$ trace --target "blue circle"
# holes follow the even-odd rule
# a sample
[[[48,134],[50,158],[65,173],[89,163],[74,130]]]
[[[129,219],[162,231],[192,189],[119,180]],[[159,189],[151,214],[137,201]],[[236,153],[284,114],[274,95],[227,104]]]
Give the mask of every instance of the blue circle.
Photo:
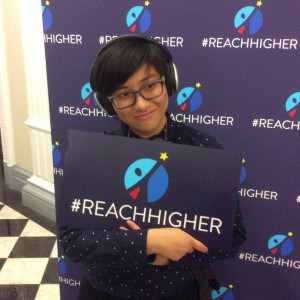
[[[155,160],[148,158],[143,158],[135,161],[128,167],[125,173],[124,182],[126,190],[128,190],[134,187],[152,171],[154,170],[147,182],[147,200],[149,204],[158,200],[166,193],[169,183],[169,178],[166,169]]]
[[[126,21],[127,25],[130,29],[131,32],[136,33],[144,33],[150,28],[152,20],[151,15],[148,9],[147,9],[142,6],[136,6],[131,8],[127,14]]]
[[[61,156],[61,151],[58,149],[60,148],[58,148],[53,145],[52,144],[53,160],[54,166],[58,166],[61,161],[62,155]]]
[[[43,21],[44,31],[46,32],[51,28],[53,21],[53,19],[52,14],[50,10],[44,6],[42,6],[43,14]]]
[[[185,87],[178,93],[177,98],[177,103],[181,110],[185,111],[187,109],[188,103],[190,112],[194,112],[198,110],[200,107],[202,103],[202,96],[200,92],[194,88],[192,87]]]
[[[263,16],[261,12],[259,10],[252,6],[246,6],[239,10],[236,15],[234,21],[234,25],[240,34],[244,34],[247,24],[248,26],[248,31],[249,35],[252,35],[256,33],[261,29],[263,22]]]

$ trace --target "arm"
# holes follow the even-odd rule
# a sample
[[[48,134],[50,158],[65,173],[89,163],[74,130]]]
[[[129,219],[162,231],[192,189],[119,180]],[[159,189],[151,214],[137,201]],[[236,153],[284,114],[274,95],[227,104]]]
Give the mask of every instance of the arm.
[[[147,241],[147,249],[148,261],[156,265],[168,265],[169,260],[173,260],[178,261],[188,253],[192,253],[195,249],[204,253],[208,251],[207,247],[199,241],[194,238],[190,235],[178,228],[152,228],[148,230]],[[142,230],[137,224],[128,219],[127,224],[130,229],[137,230]],[[120,229],[127,231],[129,230],[127,228],[122,226]]]
[[[218,261],[234,256],[239,250],[240,245],[246,241],[246,231],[243,224],[241,211],[238,203],[234,228],[232,247],[226,251],[210,249],[207,255],[207,248],[202,243],[178,228],[165,228],[149,229],[147,240],[147,254],[151,255],[156,254],[156,259],[152,264],[159,265],[168,265],[172,268],[176,268],[180,267],[189,269],[193,269],[199,265]],[[132,229],[137,230],[141,228],[132,221],[128,221],[127,224]]]
[[[98,261],[105,265],[109,265],[120,268],[144,265],[147,263],[146,241],[147,241],[148,229],[142,229],[138,231],[132,230],[126,232],[118,229],[109,230],[91,229],[75,229],[62,226],[58,228],[59,241],[62,246],[67,257],[69,257],[73,262],[88,263],[94,261]]]
[[[246,230],[243,224],[243,220],[239,202],[239,199],[238,202],[236,213],[234,228],[232,246],[229,250],[223,251],[221,250],[209,249],[208,255],[204,255],[203,253],[196,251],[190,255],[186,255],[183,259],[178,262],[170,262],[170,267],[176,267],[180,266],[184,268],[194,268],[198,265],[205,263],[210,263],[223,260],[230,257],[234,257],[238,252],[241,245],[247,240],[246,235]]]

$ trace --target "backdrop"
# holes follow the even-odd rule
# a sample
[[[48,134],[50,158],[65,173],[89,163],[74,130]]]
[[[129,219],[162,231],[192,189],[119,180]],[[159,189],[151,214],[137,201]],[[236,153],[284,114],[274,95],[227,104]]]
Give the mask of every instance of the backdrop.
[[[155,38],[171,51],[179,73],[180,85],[178,92],[171,97],[169,111],[174,119],[207,132],[218,139],[226,149],[243,153],[243,164],[240,182],[240,199],[245,222],[248,232],[248,240],[236,257],[220,263],[211,264],[213,269],[222,286],[221,295],[211,294],[212,299],[280,299],[297,299],[299,284],[300,254],[299,222],[300,200],[300,178],[299,173],[300,149],[299,145],[300,117],[300,59],[299,55],[300,23],[299,18],[300,2],[291,0],[284,1],[222,0],[180,0],[148,1],[91,0],[63,1],[42,1],[42,5],[53,144],[53,156],[56,193],[60,188],[60,182],[68,170],[64,168],[67,129],[78,129],[93,132],[97,132],[118,127],[118,120],[109,117],[95,105],[92,91],[89,82],[89,74],[94,58],[101,47],[114,37],[132,32],[144,34]],[[62,299],[75,299],[82,274],[81,266],[73,263],[63,256],[63,252],[59,249],[59,277]],[[58,211],[58,219],[64,215]]]

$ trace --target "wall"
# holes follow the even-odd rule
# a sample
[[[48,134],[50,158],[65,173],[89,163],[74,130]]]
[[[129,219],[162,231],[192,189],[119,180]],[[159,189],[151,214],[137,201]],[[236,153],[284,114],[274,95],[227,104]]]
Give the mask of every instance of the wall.
[[[22,203],[51,219],[55,221],[55,214],[54,193],[50,127],[48,94],[46,74],[45,57],[42,30],[42,20],[40,2],[36,0],[23,1],[19,0],[6,0],[1,2],[0,11],[0,41],[5,47],[1,48],[0,54],[1,68],[0,93],[1,103],[1,132],[4,163],[5,181],[9,186],[22,192]]]
[[[299,22],[300,1],[290,1],[214,0],[206,1],[189,0],[139,1],[97,0],[77,1],[70,4],[62,1],[42,2],[44,6],[45,43],[52,124],[53,142],[57,141],[55,182],[57,187],[63,180],[63,176],[70,171],[64,168],[63,158],[67,147],[67,128],[99,132],[118,126],[94,104],[92,90],[88,87],[89,74],[95,55],[111,38],[134,31],[153,37],[168,47],[173,55],[180,77],[180,88],[170,99],[169,111],[174,119],[207,132],[217,138],[225,148],[242,154],[243,158],[239,192],[241,205],[248,233],[248,241],[243,246],[239,255],[219,264],[213,264],[213,268],[223,287],[223,296],[212,293],[213,299],[272,299],[296,299],[298,294],[298,283],[300,263],[299,214],[300,204],[299,175],[299,138],[300,124],[299,115],[300,93],[299,81],[300,75],[299,43],[300,39]],[[67,299],[72,298],[70,293],[75,293],[82,274],[73,270],[79,267],[64,256],[60,250],[60,279]],[[77,226],[85,226],[82,209],[60,210],[60,223],[66,221],[68,212],[78,218]],[[79,186],[81,182],[89,183],[84,174],[75,178]],[[73,199],[63,195],[59,202],[69,204]],[[107,195],[103,191],[101,201]]]
[[[20,13],[19,0],[7,0],[5,1],[1,1],[1,7],[3,14],[4,39],[7,65],[7,78],[9,86],[9,101],[11,108],[11,112],[10,116],[13,128],[13,138],[15,153],[15,164],[24,169],[32,173],[32,160],[31,156],[29,128],[24,124],[28,117],[28,109],[27,100],[23,50],[21,31]]]

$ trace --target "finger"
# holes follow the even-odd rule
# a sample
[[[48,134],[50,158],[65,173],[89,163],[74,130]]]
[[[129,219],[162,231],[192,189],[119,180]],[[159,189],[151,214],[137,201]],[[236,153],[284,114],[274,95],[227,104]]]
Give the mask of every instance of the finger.
[[[128,231],[128,228],[124,227],[125,226],[120,226],[119,229],[122,230]]]
[[[195,249],[196,248],[191,247],[187,249],[187,253],[193,253]]]
[[[208,249],[204,244],[199,241],[195,239],[194,238],[192,245],[194,249],[204,253],[208,253]]]
[[[137,230],[141,229],[136,223],[131,220],[127,220],[127,224],[131,229],[136,230]]]

